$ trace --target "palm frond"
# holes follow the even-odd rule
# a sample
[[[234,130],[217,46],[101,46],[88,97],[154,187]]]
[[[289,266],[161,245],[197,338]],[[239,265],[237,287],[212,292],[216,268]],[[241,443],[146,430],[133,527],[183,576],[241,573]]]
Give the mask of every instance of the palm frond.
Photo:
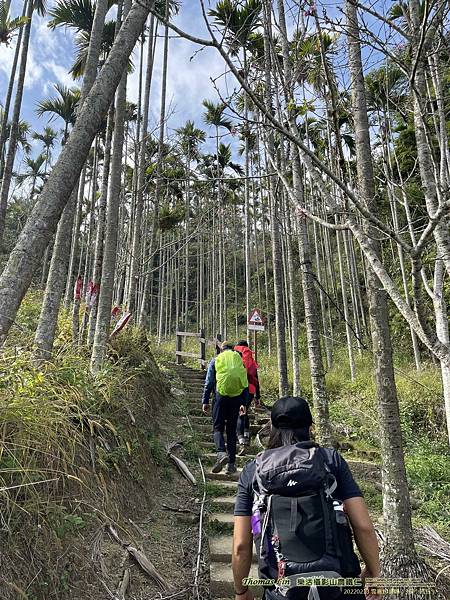
[[[60,0],[49,12],[50,19],[48,26],[52,29],[59,27],[64,27],[73,29],[78,32],[91,32],[94,18],[95,10],[94,3],[90,0]]]

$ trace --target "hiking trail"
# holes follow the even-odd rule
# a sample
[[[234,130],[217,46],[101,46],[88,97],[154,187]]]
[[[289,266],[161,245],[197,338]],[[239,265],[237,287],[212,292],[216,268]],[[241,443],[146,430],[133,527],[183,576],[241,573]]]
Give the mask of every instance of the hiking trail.
[[[205,373],[181,365],[176,367],[177,373],[186,388],[186,398],[189,404],[189,416],[193,429],[200,434],[202,453],[201,457],[207,481],[208,513],[208,524],[207,528],[209,548],[210,568],[210,587],[211,599],[225,600],[234,597],[233,579],[231,566],[233,527],[233,514],[238,480],[242,467],[256,455],[259,450],[256,444],[255,435],[267,420],[267,413],[262,409],[256,409],[252,405],[251,422],[251,445],[245,449],[245,455],[239,455],[241,451],[239,445],[236,459],[237,473],[233,475],[228,475],[223,472],[216,474],[212,473],[211,469],[216,457],[215,447],[213,442],[211,413],[204,415],[201,408],[201,399],[204,383]],[[250,577],[257,577],[256,557],[254,553]],[[258,597],[257,589],[254,594]]]

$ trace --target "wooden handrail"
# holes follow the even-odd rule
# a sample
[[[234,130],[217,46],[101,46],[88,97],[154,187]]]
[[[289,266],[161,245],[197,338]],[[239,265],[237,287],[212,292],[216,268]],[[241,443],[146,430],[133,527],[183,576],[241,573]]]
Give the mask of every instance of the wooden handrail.
[[[206,349],[207,345],[215,347],[216,354],[220,347],[221,341],[221,336],[219,333],[214,340],[206,340],[205,331],[202,329],[199,333],[176,330],[176,349],[175,354],[176,360],[176,364],[182,364],[182,358],[192,358],[200,360],[200,365],[203,370],[205,369],[207,364],[206,355]],[[199,340],[200,348],[199,354],[182,351],[183,339],[187,337],[196,338]]]

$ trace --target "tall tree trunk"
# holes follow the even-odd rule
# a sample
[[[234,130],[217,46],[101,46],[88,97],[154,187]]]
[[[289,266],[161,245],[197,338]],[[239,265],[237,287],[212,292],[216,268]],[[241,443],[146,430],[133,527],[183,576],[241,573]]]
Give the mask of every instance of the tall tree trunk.
[[[315,283],[307,225],[305,218],[298,217],[298,238],[305,316],[312,387],[313,401],[317,416],[317,427],[319,439],[323,445],[330,445],[332,441],[332,435],[330,422],[320,339],[320,307],[315,287]],[[285,75],[287,81],[285,93],[287,104],[292,100],[292,76],[285,13],[284,0],[278,0],[279,23],[281,35],[281,42]],[[304,188],[302,182],[299,156],[297,148],[294,144],[291,144],[293,183],[294,198],[300,207],[305,206]],[[290,119],[290,127],[295,131],[295,120]]]
[[[244,198],[244,213],[245,225],[244,234],[245,262],[246,316],[248,318],[251,309],[250,304],[250,297],[251,279],[250,272],[251,267],[250,240],[250,198],[249,179],[250,171],[249,142],[250,128],[249,121],[248,94],[244,91],[244,145],[245,165]],[[247,54],[245,48],[243,53],[244,61],[244,72],[246,78],[248,73]],[[251,333],[247,331],[247,338]]]
[[[158,157],[153,211],[150,238],[148,246],[149,266],[149,272],[146,278],[144,289],[144,295],[139,316],[139,325],[145,328],[148,324],[149,306],[149,292],[153,275],[152,268],[154,260],[153,255],[157,240],[160,205],[161,182],[163,162],[164,144],[166,111],[167,89],[168,62],[169,44],[169,29],[166,23],[164,36],[163,67],[161,90],[160,123],[159,128]],[[169,13],[169,0],[166,0],[165,7],[165,18],[168,19]]]
[[[352,339],[353,332],[351,328],[349,311],[348,306],[347,294],[343,260],[341,239],[344,234],[337,230],[336,235],[336,244],[338,252],[338,259],[340,279],[342,300],[345,324],[346,336],[350,370],[351,380],[354,381],[356,377],[356,369],[354,359]]]
[[[4,158],[4,150],[7,138],[8,121],[11,102],[15,81],[15,78],[20,51],[22,43],[23,33],[23,27],[21,27],[18,36],[11,69],[6,97],[4,102],[3,115],[0,131],[0,180],[3,180]],[[22,16],[26,16],[27,10],[27,0],[25,0]]]
[[[13,175],[13,170],[16,153],[19,130],[19,124],[22,101],[26,72],[29,45],[34,7],[34,1],[28,0],[26,16],[28,20],[24,26],[17,84],[9,135],[8,151],[6,155],[5,164],[0,192],[0,247],[2,247],[5,224],[7,206],[10,188]]]
[[[189,239],[190,231],[190,206],[191,202],[190,195],[190,176],[191,166],[190,147],[187,152],[186,163],[186,176],[185,205],[185,273],[184,280],[185,278],[184,301],[184,327],[185,331],[188,331],[189,312],[189,280],[190,282],[189,273],[189,255],[190,243]],[[178,318],[176,322],[178,323]]]
[[[68,203],[65,207],[58,226],[47,282],[34,341],[35,347],[35,360],[39,363],[51,357],[56,330],[61,299],[64,292],[69,261],[71,237],[78,189],[74,188]]]
[[[114,134],[113,139],[106,223],[102,274],[97,313],[96,325],[91,360],[91,369],[95,374],[102,368],[106,353],[110,330],[111,312],[116,271],[120,200],[122,196],[122,164],[125,133],[127,72],[125,68],[116,94]],[[124,0],[124,20],[126,20],[131,4],[131,0]],[[121,18],[118,14],[118,23]]]
[[[411,518],[410,499],[403,453],[403,444],[394,371],[388,313],[387,296],[373,269],[369,269],[367,275],[367,290],[369,305],[379,417],[381,454],[382,461],[383,509],[386,537],[383,552],[383,572],[385,576],[402,577],[415,577],[424,575],[426,571],[425,565],[419,559],[414,547],[414,539]],[[372,213],[376,213],[377,208],[368,119],[356,4],[351,0],[347,0],[345,7],[347,22],[347,37],[352,99],[352,113],[354,118],[358,182],[358,191],[363,202]],[[373,227],[366,225],[368,244],[379,257],[381,252],[376,232]],[[406,598],[410,590],[404,590],[398,598]],[[426,597],[417,592],[416,598]]]
[[[288,378],[286,344],[285,323],[281,253],[280,235],[276,191],[269,178],[269,207],[271,234],[275,314],[275,326],[277,345],[277,352],[279,376],[279,391],[281,397],[287,395],[289,390]],[[272,61],[271,56],[271,48],[269,42],[271,38],[271,11],[270,2],[264,1],[265,20],[268,34],[264,36],[265,66],[265,104],[268,111],[272,111],[272,102],[271,89],[272,85],[271,76]],[[266,149],[271,161],[275,160],[273,132],[269,127],[267,135]]]
[[[108,188],[110,170],[112,138],[114,125],[114,106],[111,105],[108,115],[105,139],[103,165],[100,196],[98,201],[97,224],[94,255],[94,261],[92,278],[92,282],[95,290],[97,290],[91,302],[87,304],[86,309],[88,312],[89,323],[87,341],[89,346],[92,346],[95,330],[98,302],[98,291],[101,284],[101,275],[103,260],[104,237]]]
[[[426,60],[427,42],[421,43],[423,26],[422,21],[420,4],[418,0],[409,0],[409,12],[412,29],[411,33],[412,43],[412,64],[416,64],[415,78],[413,82],[412,89],[414,112],[414,127],[417,149],[417,155],[427,211],[430,218],[434,215],[442,201],[436,181],[431,144],[428,138],[425,121],[426,113]],[[434,231],[434,236],[438,252],[443,258],[447,274],[450,275],[450,240],[449,221],[448,216],[438,224]],[[425,38],[429,37],[431,31],[427,31]],[[431,28],[436,27],[432,23]]]
[[[59,225],[48,279],[46,287],[46,291],[35,339],[37,359],[41,360],[47,358],[51,352],[53,345],[62,293],[67,287],[71,287],[72,283],[70,270],[74,254],[72,233],[74,229],[74,220],[78,194],[75,192],[75,204],[68,203],[74,214],[70,215],[66,214]],[[99,60],[106,8],[104,5],[108,0],[100,0],[97,5],[91,37],[86,66],[86,72],[83,82],[78,112],[82,110],[83,104],[94,82]],[[81,186],[76,185],[74,189],[79,191],[79,201],[80,205],[84,194],[84,177],[81,177]],[[77,313],[73,317],[73,323],[79,317]],[[79,306],[77,298],[74,303]]]
[[[128,63],[128,59],[155,0],[150,0],[145,6],[140,3],[133,4],[130,12],[115,41],[108,58],[90,92],[70,136],[59,157],[23,229],[0,278],[0,343],[4,342],[13,323],[22,300],[29,286],[36,267],[41,263],[43,254],[57,225],[58,221],[81,171],[93,140],[100,127],[112,100],[116,88]]]
[[[287,263],[288,287],[290,311],[291,335],[292,368],[293,372],[293,395],[298,397],[301,393],[299,344],[297,306],[298,305],[293,250],[293,232],[292,221],[290,213],[291,208],[289,200],[286,199],[287,206],[286,211],[286,227]]]
[[[150,20],[150,28],[148,40],[146,73],[144,93],[142,129],[142,134],[139,149],[137,188],[132,250],[130,277],[129,306],[130,312],[136,312],[138,305],[136,293],[140,267],[142,227],[142,219],[144,204],[144,194],[146,163],[146,156],[150,95],[154,62],[153,47],[154,17],[152,16]]]

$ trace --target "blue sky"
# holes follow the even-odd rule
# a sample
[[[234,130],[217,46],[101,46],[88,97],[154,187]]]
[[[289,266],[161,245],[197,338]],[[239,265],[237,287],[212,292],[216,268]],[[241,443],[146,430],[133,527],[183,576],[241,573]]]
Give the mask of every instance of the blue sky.
[[[209,48],[198,51],[199,47],[185,40],[172,37],[170,43],[168,89],[168,109],[170,113],[169,132],[189,119],[194,120],[197,125],[208,131],[202,120],[202,108],[201,103],[204,98],[219,99],[209,78],[214,78],[222,74],[224,69],[223,63],[216,50]],[[53,87],[55,83],[71,86],[75,83],[68,74],[74,54],[73,34],[70,30],[60,29],[53,31],[47,27],[48,17],[40,17],[36,15],[33,19],[33,23],[22,111],[22,118],[31,124],[32,128],[39,131],[48,123],[46,117],[38,118],[35,113],[36,104],[39,100],[54,95]],[[206,36],[198,0],[185,0],[176,21],[179,27],[194,34]],[[159,112],[161,81],[162,39],[158,39],[156,65],[152,87],[152,98],[150,112],[150,129],[156,126],[159,119]],[[14,43],[8,48],[0,47],[0,103],[4,102],[14,51]],[[138,74],[137,69],[128,79],[128,99],[137,103],[138,91]],[[232,77],[219,79],[222,90],[226,92],[227,84],[232,91],[235,84]],[[11,0],[11,14],[15,16],[21,13],[22,3],[18,0]],[[61,128],[62,124],[56,120],[50,124],[55,129]],[[136,68],[138,63],[137,48],[134,55]],[[56,3],[52,0],[48,4],[49,9]],[[160,35],[164,31],[160,27]]]

